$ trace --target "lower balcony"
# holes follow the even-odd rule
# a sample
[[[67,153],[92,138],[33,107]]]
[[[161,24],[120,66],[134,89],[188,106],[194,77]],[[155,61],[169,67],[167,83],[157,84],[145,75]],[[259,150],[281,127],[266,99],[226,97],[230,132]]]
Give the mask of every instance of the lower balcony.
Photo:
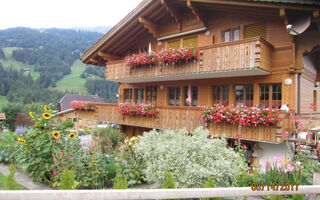
[[[95,116],[100,120],[123,125],[159,129],[163,129],[167,128],[172,129],[182,129],[184,128],[191,132],[198,126],[204,126],[214,135],[224,135],[230,138],[237,138],[238,132],[237,134],[238,126],[236,125],[216,123],[212,122],[206,123],[200,116],[203,110],[199,107],[159,107],[160,110],[157,118],[151,117],[134,117],[118,113],[116,109],[117,105],[115,104],[98,104],[96,111]],[[294,126],[288,116],[284,115],[282,122],[274,126],[242,127],[242,134],[240,135],[240,139],[256,141],[261,141],[275,143],[280,143],[284,141],[282,134],[283,133]]]

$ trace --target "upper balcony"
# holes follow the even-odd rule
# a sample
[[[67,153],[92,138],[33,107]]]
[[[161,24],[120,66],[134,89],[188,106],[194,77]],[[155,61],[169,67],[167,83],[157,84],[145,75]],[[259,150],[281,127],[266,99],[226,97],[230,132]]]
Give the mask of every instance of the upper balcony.
[[[150,82],[160,81],[177,80],[200,79],[212,78],[229,77],[251,76],[262,75],[267,75],[271,73],[271,57],[273,49],[273,46],[261,38],[256,37],[244,40],[199,47],[200,51],[199,59],[197,60],[186,63],[177,63],[170,65],[158,64],[151,66],[137,67],[132,69],[124,64],[124,60],[113,61],[108,63],[106,66],[106,79],[108,80],[127,83]]]

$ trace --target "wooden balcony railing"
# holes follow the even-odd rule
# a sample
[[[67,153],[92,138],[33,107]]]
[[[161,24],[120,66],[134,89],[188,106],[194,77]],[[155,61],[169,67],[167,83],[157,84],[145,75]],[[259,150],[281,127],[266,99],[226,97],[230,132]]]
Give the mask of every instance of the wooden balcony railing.
[[[173,77],[177,80],[205,78],[220,77],[242,76],[255,75],[261,75],[268,74],[271,70],[271,57],[273,46],[267,42],[260,38],[252,38],[244,40],[231,42],[208,46],[200,47],[200,55],[198,60],[187,63],[176,63],[173,65],[166,66],[163,64],[157,64],[153,66],[135,67],[137,68],[132,69],[124,64],[124,60],[109,62],[106,66],[106,79],[121,82],[143,82],[162,81],[169,80]],[[251,70],[253,73],[247,73],[246,70]],[[238,71],[243,72],[243,75]]]
[[[116,110],[116,104],[98,104],[97,107],[95,116],[100,120],[107,121],[111,123],[115,123],[125,125],[135,126],[159,129],[169,128],[170,129],[182,129],[184,128],[189,131],[193,131],[196,127],[201,126],[207,127],[211,134],[218,135],[225,135],[231,138],[236,138],[238,134],[244,139],[251,140],[273,142],[283,142],[284,140],[282,133],[293,126],[289,119],[288,115],[282,115],[283,121],[276,126],[272,127],[259,126],[255,127],[242,127],[241,135],[237,133],[238,125],[221,124],[211,123],[206,123],[199,117],[202,111],[200,107],[160,107],[159,115],[157,118],[147,117],[133,117],[120,114]]]

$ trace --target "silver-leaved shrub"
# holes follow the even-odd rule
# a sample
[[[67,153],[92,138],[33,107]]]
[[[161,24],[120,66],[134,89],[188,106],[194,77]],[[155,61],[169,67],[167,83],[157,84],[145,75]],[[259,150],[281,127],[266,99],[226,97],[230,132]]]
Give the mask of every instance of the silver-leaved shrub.
[[[145,174],[148,182],[156,182],[161,184],[163,183],[168,172],[172,172],[175,183],[178,188],[195,187],[203,187],[209,176],[213,178],[218,186],[229,186],[235,179],[235,175],[245,168],[240,155],[232,149],[227,147],[227,143],[225,139],[208,139],[209,132],[201,127],[198,127],[195,131],[190,134],[185,130],[164,130],[160,132],[154,130],[149,132],[145,132],[143,136],[139,136],[139,143],[135,144],[136,152],[144,161],[146,165]]]

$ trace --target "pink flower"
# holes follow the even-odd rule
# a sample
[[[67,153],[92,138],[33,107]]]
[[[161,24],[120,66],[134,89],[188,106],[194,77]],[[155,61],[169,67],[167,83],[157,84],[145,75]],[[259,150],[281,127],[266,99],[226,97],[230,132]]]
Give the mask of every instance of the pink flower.
[[[75,156],[72,154],[68,157],[73,158]]]
[[[283,133],[282,136],[283,137],[288,137],[288,135],[289,135],[287,131]]]
[[[53,171],[52,174],[55,175],[58,173],[55,171]]]
[[[277,154],[274,158],[275,162],[279,164],[280,162],[281,164],[281,158],[280,154]]]
[[[300,150],[303,148],[301,147],[303,146],[299,145],[298,144],[297,149],[301,149]]]
[[[55,140],[57,141],[58,142],[59,142],[59,138]]]
[[[99,139],[100,144],[102,140],[103,139]]]
[[[249,148],[244,144],[243,143],[243,148],[246,150]]]
[[[294,168],[295,167],[291,164],[288,164],[285,169],[285,172],[291,172],[289,173],[293,172]]]
[[[315,153],[317,153],[317,149],[313,149]]]
[[[265,168],[267,169],[271,168],[271,165],[269,161],[266,161],[265,164]]]
[[[281,172],[279,170],[278,172],[278,176],[280,179],[281,176]]]

